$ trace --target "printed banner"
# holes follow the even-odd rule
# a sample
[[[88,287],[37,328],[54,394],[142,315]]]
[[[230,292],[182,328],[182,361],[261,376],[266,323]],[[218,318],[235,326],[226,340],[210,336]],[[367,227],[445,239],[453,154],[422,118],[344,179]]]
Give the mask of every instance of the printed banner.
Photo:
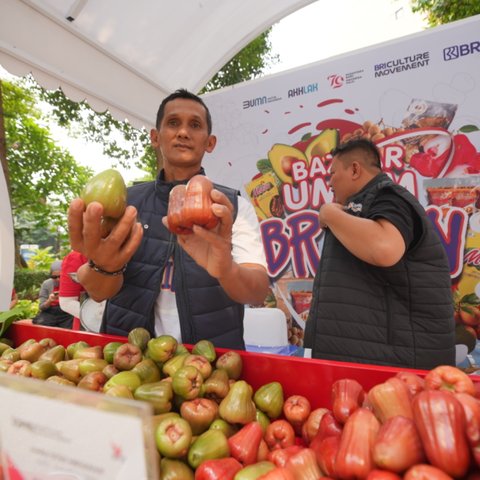
[[[480,92],[480,20],[479,16],[279,74],[248,82],[203,96],[212,113],[214,132],[218,136],[217,148],[204,161],[207,174],[215,181],[239,189],[251,202],[258,216],[269,270],[274,286],[267,305],[282,308],[288,318],[290,343],[301,346],[310,303],[313,280],[320,259],[323,235],[317,216],[320,205],[332,201],[333,196],[328,184],[330,153],[339,143],[361,137],[372,139],[381,149],[383,170],[397,183],[403,185],[419,199],[439,233],[449,257],[457,323],[469,334],[476,337],[480,320]]]

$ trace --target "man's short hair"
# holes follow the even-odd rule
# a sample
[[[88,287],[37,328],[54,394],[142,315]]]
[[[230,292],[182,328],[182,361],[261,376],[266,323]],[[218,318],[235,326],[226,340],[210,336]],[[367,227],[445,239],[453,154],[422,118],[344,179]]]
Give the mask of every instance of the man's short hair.
[[[375,143],[370,140],[363,138],[359,139],[351,140],[342,144],[341,144],[332,151],[332,156],[341,156],[345,154],[356,150],[360,150],[365,153],[366,157],[371,160],[370,166],[382,169],[381,160],[381,155],[379,150]]]
[[[156,128],[158,129],[164,116],[165,107],[167,103],[176,99],[187,99],[195,101],[203,106],[206,112],[206,116],[208,133],[210,135],[212,131],[212,121],[210,112],[207,106],[201,98],[195,94],[187,90],[182,88],[177,90],[164,98],[160,105],[157,113],[156,122]]]

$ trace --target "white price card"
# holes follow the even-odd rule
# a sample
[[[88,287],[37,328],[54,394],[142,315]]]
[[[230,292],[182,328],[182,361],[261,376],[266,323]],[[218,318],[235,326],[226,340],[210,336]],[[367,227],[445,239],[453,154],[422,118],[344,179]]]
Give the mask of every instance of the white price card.
[[[115,398],[78,388],[59,385],[39,380],[0,373],[0,444],[1,458],[5,480],[127,480],[156,479],[158,474],[158,457],[155,450],[151,424],[153,407],[144,402]]]

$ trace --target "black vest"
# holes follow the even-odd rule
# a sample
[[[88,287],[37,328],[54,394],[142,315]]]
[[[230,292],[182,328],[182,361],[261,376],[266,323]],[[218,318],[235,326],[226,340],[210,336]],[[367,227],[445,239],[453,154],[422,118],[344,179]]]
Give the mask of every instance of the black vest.
[[[210,276],[206,270],[201,267],[177,244],[176,237],[167,230],[162,222],[162,217],[167,215],[169,191],[177,184],[186,182],[168,183],[162,180],[162,171],[155,181],[139,184],[128,189],[128,204],[136,207],[138,212],[138,220],[144,228],[142,243],[128,264],[122,289],[107,302],[102,325],[102,332],[112,334],[126,336],[135,327],[145,327],[154,337],[154,307],[159,293],[165,267],[170,257],[173,257],[174,267],[173,281],[183,343],[193,344],[202,339],[207,339],[213,342],[215,346],[234,349],[245,349],[243,337],[243,322],[244,306],[228,297],[216,279]],[[238,191],[217,184],[213,186],[227,195],[234,207],[234,220],[238,210]]]
[[[305,346],[312,348],[312,357],[334,360],[427,369],[443,364],[455,365],[455,339],[452,296],[448,260],[438,235],[422,206],[406,189],[395,184],[384,174],[380,174],[349,201],[362,205],[362,211],[355,214],[365,218],[373,201],[380,192],[387,189],[409,202],[421,220],[422,232],[419,241],[410,248],[396,265],[386,268],[372,266],[360,260],[349,252],[327,229],[319,268],[315,276],[312,303],[305,333]]]

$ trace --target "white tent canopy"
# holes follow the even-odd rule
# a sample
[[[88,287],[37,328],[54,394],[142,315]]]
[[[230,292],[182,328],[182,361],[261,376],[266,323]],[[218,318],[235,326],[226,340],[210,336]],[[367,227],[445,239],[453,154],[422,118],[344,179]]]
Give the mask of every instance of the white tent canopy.
[[[183,87],[195,92],[199,91],[224,64],[251,41],[277,21],[312,2],[314,0],[0,0],[0,64],[12,74],[22,76],[30,72],[41,85],[49,89],[61,87],[68,97],[75,101],[86,100],[97,111],[109,110],[116,118],[129,120],[136,127],[152,125],[160,100],[178,87]]]

